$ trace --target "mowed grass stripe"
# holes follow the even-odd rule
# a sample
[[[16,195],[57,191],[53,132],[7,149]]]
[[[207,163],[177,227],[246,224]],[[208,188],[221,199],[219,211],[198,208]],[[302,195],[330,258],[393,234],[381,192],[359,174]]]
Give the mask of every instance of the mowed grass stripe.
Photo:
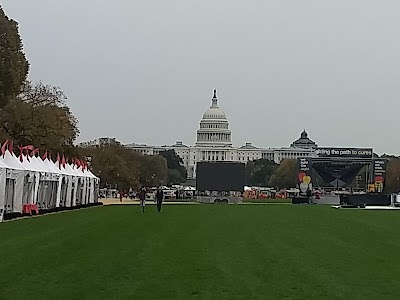
[[[2,260],[0,267],[0,299],[83,299],[94,298],[174,299],[178,298],[247,299],[285,298],[300,299],[398,299],[400,295],[400,285],[397,279],[400,269],[398,254],[400,250],[400,241],[397,234],[400,223],[400,214],[389,211],[336,210],[324,206],[260,205],[165,205],[161,214],[157,213],[154,206],[149,206],[143,215],[138,206],[123,206],[99,207],[0,224],[0,256]]]

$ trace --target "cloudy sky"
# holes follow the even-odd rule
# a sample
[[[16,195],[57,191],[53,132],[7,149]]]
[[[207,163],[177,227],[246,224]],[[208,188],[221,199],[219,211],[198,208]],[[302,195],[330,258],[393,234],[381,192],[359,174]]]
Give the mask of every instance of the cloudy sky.
[[[320,146],[373,147],[377,152],[400,154],[400,139],[398,133],[400,121],[400,1],[352,0],[323,1],[319,0],[286,1],[182,0],[67,0],[0,0],[7,14],[19,22],[26,54],[31,64],[30,79],[60,86],[68,96],[68,103],[79,120],[81,133],[79,142],[102,136],[112,136],[126,143],[172,144],[178,139],[191,146],[195,141],[195,133],[203,112],[211,105],[212,89],[218,88],[219,103],[228,116],[233,134],[233,143],[238,146],[248,142],[263,147],[288,146],[305,129]]]

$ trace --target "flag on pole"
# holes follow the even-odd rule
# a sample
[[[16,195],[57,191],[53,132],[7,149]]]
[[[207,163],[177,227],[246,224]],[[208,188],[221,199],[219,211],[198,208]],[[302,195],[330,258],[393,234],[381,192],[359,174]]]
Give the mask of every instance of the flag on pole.
[[[3,144],[1,148],[1,152],[3,156],[4,157],[8,143],[10,141],[6,140]]]
[[[36,156],[37,153],[39,153],[39,148],[34,149],[31,153],[31,156]]]
[[[57,161],[59,168],[60,170],[61,168],[61,166],[60,155],[61,154],[57,153]]]
[[[29,151],[33,151],[35,149],[33,145],[28,145],[23,148],[28,152]]]
[[[63,154],[61,163],[62,163],[63,168],[65,168],[66,164],[66,160],[64,154]]]
[[[10,152],[13,156],[13,141],[11,141],[11,142],[8,149],[9,149]]]
[[[42,157],[42,159],[43,161],[47,159],[48,155],[47,149]]]
[[[23,151],[26,156],[30,156],[29,155],[29,151],[31,151],[35,148],[31,145],[26,146],[22,147]],[[31,154],[30,154],[31,157],[33,155]]]
[[[23,148],[20,144],[18,147],[19,151],[19,159],[22,164],[23,161]]]

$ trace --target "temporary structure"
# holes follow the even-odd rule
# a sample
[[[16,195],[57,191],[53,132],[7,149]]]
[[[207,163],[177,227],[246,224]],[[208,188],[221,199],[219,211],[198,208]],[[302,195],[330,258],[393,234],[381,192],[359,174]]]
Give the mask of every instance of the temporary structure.
[[[22,213],[25,205],[36,205],[39,210],[49,210],[57,208],[70,207],[96,203],[98,202],[98,196],[99,178],[83,166],[78,166],[74,164],[55,162],[47,158],[43,159],[34,155],[31,156],[22,154],[18,157],[11,151],[4,149],[0,155],[0,222],[2,222],[4,215],[14,213]]]
[[[0,203],[4,203],[4,209],[6,213],[22,212],[23,204],[22,200],[24,192],[29,188],[31,179],[30,177],[34,172],[27,169],[18,159],[12,152],[6,151],[2,156],[2,160],[5,166],[6,176],[5,187],[4,185],[5,192],[4,199],[0,200]]]

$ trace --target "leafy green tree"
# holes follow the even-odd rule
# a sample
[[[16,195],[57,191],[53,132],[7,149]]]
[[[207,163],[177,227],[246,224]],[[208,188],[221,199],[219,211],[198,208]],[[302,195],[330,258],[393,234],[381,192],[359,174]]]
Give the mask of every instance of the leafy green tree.
[[[78,150],[79,154],[79,158],[91,157],[91,168],[94,174],[100,177],[102,187],[117,187],[127,192],[130,188],[137,189],[141,186],[156,186],[160,184],[165,184],[167,180],[167,167],[166,160],[161,156],[152,156],[144,155],[118,144],[113,145],[104,145],[99,147],[79,148],[68,148],[71,153]]]
[[[61,151],[66,147],[71,147],[79,132],[77,119],[73,115],[65,102],[66,97],[60,88],[41,84],[34,85],[30,82],[26,82],[21,93],[16,98],[12,99],[4,109],[0,112],[0,138],[4,139],[8,138],[19,144],[31,144],[41,148],[45,148],[54,151]]]
[[[186,181],[187,175],[187,171],[185,167],[183,165],[183,160],[178,156],[174,150],[167,150],[160,153],[161,156],[164,157],[167,163],[168,173],[168,183],[182,183]]]
[[[384,184],[384,192],[387,193],[396,193],[400,192],[400,159],[397,157],[391,157],[385,156],[390,159],[387,166],[385,183]]]
[[[148,187],[161,185],[166,183],[168,178],[168,172],[166,160],[162,156],[158,155],[154,156],[150,155],[142,155],[140,161],[141,161],[140,168],[140,173],[139,178],[141,185]]]
[[[60,88],[47,85],[40,83],[35,85],[25,79],[28,73],[29,65],[22,50],[22,42],[18,30],[18,24],[6,16],[0,5],[0,140],[11,139],[17,144],[29,144],[55,151],[61,151],[67,147],[72,147],[74,141],[79,133],[76,119],[71,112],[69,108],[65,103],[66,98],[63,92]]]
[[[80,150],[80,157],[91,157],[91,168],[94,174],[100,177],[102,187],[117,187],[121,189],[128,189],[131,187],[139,187],[138,175],[139,176],[137,167],[133,169],[127,164],[126,157],[122,156],[123,149],[109,145],[111,146],[85,148]]]
[[[263,159],[253,161],[249,161],[246,165],[246,184],[256,186],[269,186],[271,177],[277,169],[278,165],[274,161]]]
[[[183,178],[181,173],[176,169],[168,169],[168,183],[171,184],[178,184],[186,181],[186,178]]]
[[[279,166],[275,173],[271,176],[270,183],[273,186],[277,188],[286,188],[295,187],[297,182],[297,161],[293,159],[284,159]]]
[[[29,64],[24,55],[22,41],[19,34],[18,23],[13,20],[8,18],[0,5],[0,109],[9,103],[9,101],[18,95],[21,90],[21,87],[27,76],[29,68]]]

